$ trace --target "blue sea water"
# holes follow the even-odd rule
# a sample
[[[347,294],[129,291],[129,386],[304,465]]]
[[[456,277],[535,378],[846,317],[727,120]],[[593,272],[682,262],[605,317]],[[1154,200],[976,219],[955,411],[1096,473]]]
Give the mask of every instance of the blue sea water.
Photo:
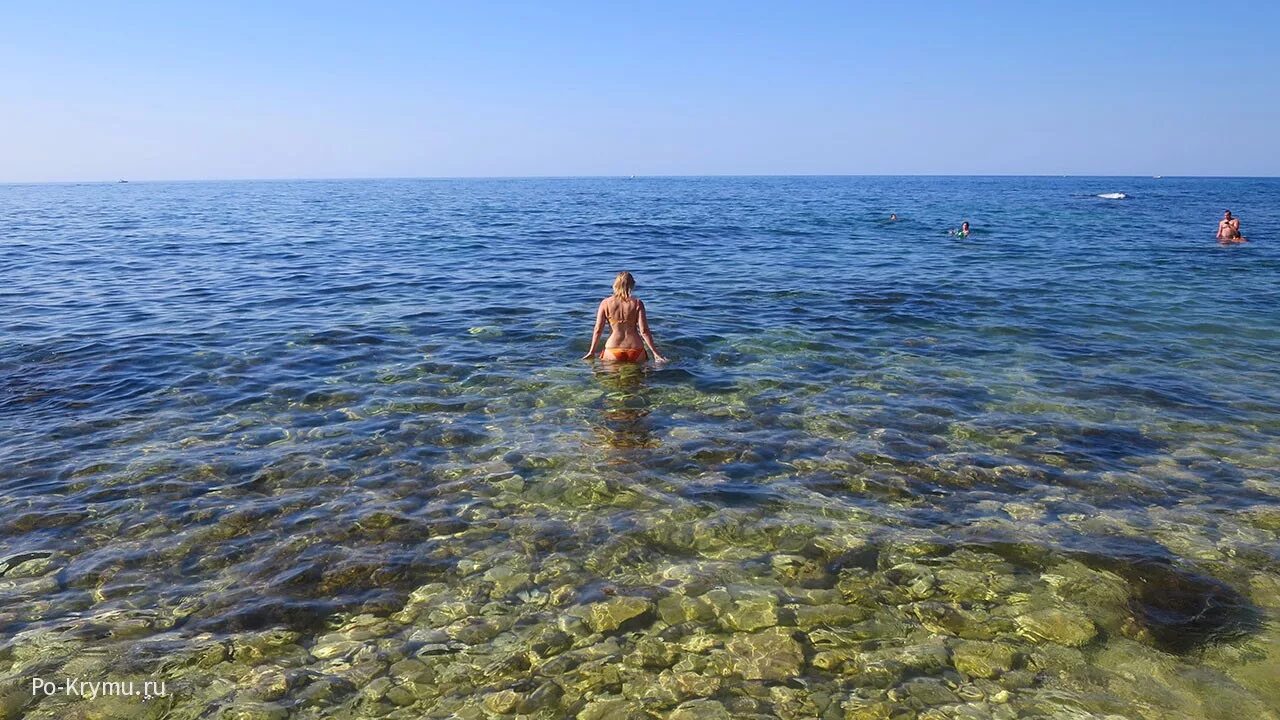
[[[305,647],[352,615],[394,616],[414,590],[434,582],[488,595],[453,621],[501,614],[521,603],[493,589],[493,568],[519,565],[520,593],[547,593],[563,608],[600,601],[600,588],[649,596],[691,562],[727,586],[751,585],[762,556],[785,556],[827,568],[814,587],[834,587],[849,551],[872,548],[866,571],[889,573],[906,562],[938,569],[959,551],[1002,557],[1028,584],[1073,562],[1131,583],[1136,631],[1094,616],[1100,634],[1082,652],[1110,653],[1125,638],[1214,673],[1264,705],[1276,698],[1249,684],[1256,667],[1216,655],[1260,641],[1267,668],[1280,667],[1269,620],[1280,583],[1280,179],[746,177],[153,183],[0,186],[0,555],[0,581],[0,625],[8,636],[62,630],[85,618],[130,617],[140,629],[68,643],[126,655],[152,639],[235,638],[267,628],[290,628]],[[582,361],[597,303],[621,269],[633,271],[668,365],[614,374]],[[1249,244],[1222,248],[1212,239],[1223,208],[1240,216]],[[863,687],[806,664],[803,674],[853,695]],[[1185,599],[1164,606],[1141,589],[1152,584]],[[1029,664],[1050,692],[1051,659]],[[1006,599],[991,601],[990,613],[1019,617]],[[1139,701],[1110,685],[1119,712]],[[791,587],[763,569],[759,588]],[[967,219],[975,230],[967,239],[946,234]],[[192,689],[178,702],[213,703]]]

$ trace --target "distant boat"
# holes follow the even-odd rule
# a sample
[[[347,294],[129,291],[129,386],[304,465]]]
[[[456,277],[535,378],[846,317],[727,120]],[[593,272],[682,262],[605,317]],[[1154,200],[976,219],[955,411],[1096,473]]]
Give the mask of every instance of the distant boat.
[[[1153,179],[1162,179],[1163,176],[1159,175],[1155,175],[1154,177],[1153,175]]]
[[[128,183],[128,181],[124,179],[122,179],[117,182],[119,183]]]

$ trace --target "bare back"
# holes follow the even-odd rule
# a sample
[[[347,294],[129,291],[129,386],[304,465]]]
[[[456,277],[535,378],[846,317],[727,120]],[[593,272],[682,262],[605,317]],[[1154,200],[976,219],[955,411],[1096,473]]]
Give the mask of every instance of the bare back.
[[[629,273],[620,273],[615,285],[615,294],[602,300],[598,306],[590,344],[584,360],[592,358],[606,323],[610,326],[610,334],[604,345],[605,352],[601,354],[601,359],[610,362],[640,362],[645,359],[647,347],[648,356],[658,363],[665,363],[666,359],[658,351],[649,326],[644,302],[629,293],[630,283],[619,292],[617,284],[630,277]]]
[[[643,303],[637,298],[624,299],[614,296],[602,300],[601,309],[608,321],[611,332],[605,344],[606,348],[620,347],[633,348],[644,348],[644,342],[642,337]]]

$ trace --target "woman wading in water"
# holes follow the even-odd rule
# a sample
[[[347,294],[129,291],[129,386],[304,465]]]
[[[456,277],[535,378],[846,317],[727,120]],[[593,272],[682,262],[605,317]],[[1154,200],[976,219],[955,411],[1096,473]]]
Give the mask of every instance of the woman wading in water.
[[[607,319],[611,331],[599,359],[608,363],[638,363],[646,360],[645,349],[646,345],[655,362],[667,361],[658,351],[649,328],[644,303],[632,295],[635,281],[631,273],[624,271],[618,274],[613,283],[613,295],[601,301],[598,308],[590,347],[583,360],[592,358]]]

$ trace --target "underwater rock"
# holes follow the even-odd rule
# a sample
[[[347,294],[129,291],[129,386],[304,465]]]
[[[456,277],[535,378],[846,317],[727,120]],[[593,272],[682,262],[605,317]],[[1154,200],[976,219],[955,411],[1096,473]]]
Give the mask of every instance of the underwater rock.
[[[428,664],[419,658],[408,658],[394,663],[389,667],[389,676],[397,682],[397,687],[412,694],[418,699],[424,699],[432,697],[438,693],[438,689],[435,684],[436,676],[435,670]],[[403,704],[393,699],[398,704]]]
[[[871,700],[855,697],[851,697],[843,703],[844,716],[845,720],[891,720],[896,716],[908,717],[898,706],[891,702],[883,700]]]
[[[691,597],[678,593],[674,593],[659,600],[657,604],[658,615],[669,625],[678,625],[687,621],[708,622],[715,618],[715,609],[709,602],[700,597]]]
[[[483,576],[484,580],[493,583],[491,596],[497,598],[511,594],[529,585],[531,580],[530,574],[522,569],[509,566],[497,566],[486,571]]]
[[[829,708],[831,700],[829,695],[819,690],[799,689],[787,686],[774,685],[769,687],[769,694],[768,699],[774,713],[781,720],[809,720],[822,717],[825,710]]]
[[[720,636],[707,634],[696,633],[682,639],[679,644],[682,649],[688,653],[705,653],[713,649],[723,647],[723,641]]]
[[[1087,644],[1097,636],[1097,628],[1089,617],[1077,611],[1057,608],[1045,608],[1019,616],[1016,621],[1023,634],[1038,641],[1048,641],[1072,647],[1079,647]]]
[[[707,593],[702,597],[712,604],[722,626],[731,631],[751,632],[778,624],[778,599],[774,593],[768,591],[734,588],[730,593],[716,589]],[[721,595],[727,595],[723,602],[718,602]]]
[[[990,640],[996,636],[998,626],[988,612],[977,609],[966,609],[959,605],[936,602],[923,602],[911,606],[911,611],[924,627],[935,632],[974,640]]]
[[[32,690],[32,683],[29,678],[21,677],[7,677],[0,680],[0,720],[18,720],[23,717],[24,712],[35,700]]]
[[[122,695],[103,694],[84,704],[83,720],[158,720],[167,714],[173,701],[173,696],[155,697],[145,700],[141,697]],[[143,687],[144,679],[137,678],[132,680],[139,690]],[[131,680],[118,678],[111,681],[127,684]]]
[[[509,714],[515,711],[517,707],[521,702],[522,698],[520,694],[510,689],[505,689],[486,695],[481,702],[484,708],[490,712],[497,714]]]
[[[720,677],[712,675],[706,675],[693,672],[664,672],[659,677],[659,685],[671,691],[677,698],[682,699],[693,697],[711,697],[721,690],[723,682]]]
[[[865,620],[871,615],[871,611],[862,607],[848,605],[826,604],[827,605],[803,606],[795,609],[795,620],[797,625],[804,630],[809,630],[819,627],[838,627],[852,625]]]
[[[528,648],[535,653],[543,658],[549,658],[567,650],[572,646],[573,639],[569,634],[549,625],[540,625],[532,631],[526,640]]]
[[[624,626],[637,624],[647,619],[654,609],[654,603],[646,598],[631,596],[619,596],[587,606],[583,619],[592,631],[599,633],[613,632]]]
[[[649,673],[630,676],[623,686],[623,692],[628,698],[636,700],[650,707],[668,708],[688,699],[706,697],[714,695],[722,688],[722,679],[716,675],[664,670],[655,677]]]
[[[912,600],[922,600],[930,597],[935,593],[936,578],[932,570],[925,566],[915,563],[905,563],[894,566],[885,573],[886,579],[902,588]]]
[[[996,601],[1006,596],[1017,587],[1017,580],[1009,574],[953,568],[943,568],[936,573],[939,593],[956,602],[989,602]]]
[[[800,588],[788,587],[786,591],[786,601],[791,604],[804,605],[838,605],[843,603],[844,599],[840,591],[834,588]]]
[[[623,698],[611,698],[607,699],[596,699],[588,702],[576,716],[576,720],[638,720],[651,717],[642,711],[640,704]]]
[[[310,651],[312,656],[319,660],[328,660],[354,654],[364,647],[364,643],[348,639],[343,636],[334,634],[324,636],[317,640],[317,644]]]
[[[805,588],[822,588],[830,584],[834,578],[827,571],[825,565],[815,558],[811,558],[800,555],[786,554],[773,554],[770,560],[770,566],[777,580],[787,585]]]
[[[842,596],[847,604],[870,607],[881,604],[883,589],[877,582],[877,578],[873,577],[870,572],[859,569],[845,569],[840,572],[836,585],[836,589]]]
[[[232,658],[244,665],[254,665],[279,656],[294,653],[301,649],[296,643],[302,637],[299,633],[283,630],[271,630],[267,631],[241,633],[229,642],[202,642],[189,659],[196,667],[209,668]],[[207,640],[213,636],[205,634],[200,637]]]
[[[342,634],[350,639],[363,641],[378,638],[386,637],[394,632],[395,627],[392,622],[384,618],[364,612],[351,618],[334,632]]]
[[[1280,575],[1267,572],[1257,572],[1250,579],[1250,595],[1254,602],[1260,606],[1275,610],[1280,609]]]
[[[0,577],[9,578],[31,578],[43,575],[53,569],[57,561],[52,553],[39,551],[19,554],[0,561]]]
[[[843,663],[841,670],[842,676],[849,679],[853,684],[859,687],[876,688],[889,688],[901,681],[906,673],[906,668],[902,663],[890,658],[871,661],[861,656],[855,659],[847,660]]]
[[[682,704],[672,711],[667,717],[671,720],[734,720],[732,716],[722,703],[714,700],[694,700]]]
[[[955,694],[943,681],[932,678],[918,678],[909,681],[891,691],[889,695],[890,699],[899,700],[906,698],[910,698],[925,705],[949,705],[959,703],[959,699]]]
[[[1018,658],[1018,651],[1013,647],[1001,643],[973,641],[962,641],[952,649],[952,660],[956,669],[970,676],[982,678],[994,678],[1014,668]]]
[[[1247,522],[1255,527],[1275,533],[1280,534],[1280,505],[1259,505],[1243,511],[1240,515]]]
[[[289,674],[283,668],[267,666],[258,666],[240,681],[250,689],[253,695],[265,701],[276,701],[282,698],[295,687],[297,679]]]
[[[564,689],[557,683],[550,680],[543,682],[530,692],[522,697],[515,709],[518,713],[527,715],[543,710],[549,710],[559,706],[564,695]]]
[[[1179,566],[1174,555],[1163,545],[1142,536],[1077,535],[1060,538],[1058,542],[1065,547],[1056,554],[1048,547],[1012,539],[988,538],[967,548],[993,553],[1018,566],[1043,572],[1060,562],[1062,555],[1089,568],[1122,578],[1128,585],[1131,622],[1142,628],[1141,636],[1160,649],[1176,654],[1184,654],[1213,643],[1234,639],[1256,631],[1261,623],[1261,614],[1243,595],[1222,581]],[[1111,622],[1104,613],[1100,619]]]
[[[653,637],[639,639],[635,644],[633,650],[626,658],[629,663],[643,668],[658,669],[668,668],[676,662],[680,654],[680,648],[659,638]]]
[[[495,616],[485,617],[471,617],[459,621],[445,628],[446,632],[450,638],[465,645],[478,645],[489,641],[507,630],[514,619],[506,616]]]
[[[775,627],[750,634],[738,633],[726,642],[726,646],[733,671],[748,680],[787,680],[800,674],[803,662],[803,648],[788,629]]]
[[[897,647],[889,647],[865,654],[865,658],[869,663],[881,662],[898,664],[908,674],[937,675],[951,666],[950,654],[946,646],[939,640]]]
[[[861,653],[855,650],[847,649],[837,649],[835,650],[820,650],[815,652],[810,662],[812,666],[821,670],[834,673],[839,672],[845,663],[849,661],[855,661],[861,658]]]
[[[567,706],[580,702],[585,698],[593,698],[625,692],[627,686],[624,669],[618,662],[616,656],[578,664],[569,672],[554,672],[548,665],[538,669],[541,675],[554,675],[561,684],[565,692],[562,702]],[[651,676],[643,673],[640,677],[650,680]]]

